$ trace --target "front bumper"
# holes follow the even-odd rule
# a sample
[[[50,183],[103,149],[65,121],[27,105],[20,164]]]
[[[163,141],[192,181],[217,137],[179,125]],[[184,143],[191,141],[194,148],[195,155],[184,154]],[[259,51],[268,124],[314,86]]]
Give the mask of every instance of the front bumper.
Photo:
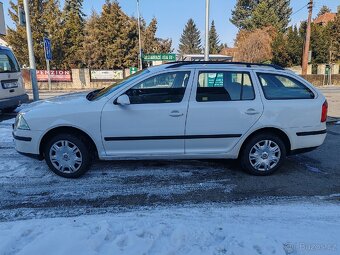
[[[14,129],[12,133],[14,139],[15,149],[20,153],[26,155],[32,155],[31,157],[34,155],[35,158],[39,158],[40,152],[39,144],[42,133],[41,131],[24,130]]]
[[[12,97],[10,98],[0,99],[0,110],[3,109],[8,108],[15,107],[23,103],[27,103],[29,100],[29,98],[27,94],[23,94],[23,95]]]

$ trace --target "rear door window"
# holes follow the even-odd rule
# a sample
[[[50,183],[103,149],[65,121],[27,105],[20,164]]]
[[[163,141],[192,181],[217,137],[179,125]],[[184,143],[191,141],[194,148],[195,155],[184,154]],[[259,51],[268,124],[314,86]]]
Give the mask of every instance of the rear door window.
[[[255,98],[255,94],[250,76],[250,74],[246,72],[228,71],[200,71],[199,74],[197,88],[196,98],[197,102],[225,101],[231,101],[252,100]]]
[[[5,49],[0,49],[0,73],[7,73],[20,72],[20,69],[18,64],[15,58],[13,53],[9,50]]]
[[[307,87],[299,81],[295,79],[288,76],[275,74],[265,73],[257,73],[258,77],[260,81],[266,99],[273,100],[297,99],[312,99],[315,97],[313,92]]]

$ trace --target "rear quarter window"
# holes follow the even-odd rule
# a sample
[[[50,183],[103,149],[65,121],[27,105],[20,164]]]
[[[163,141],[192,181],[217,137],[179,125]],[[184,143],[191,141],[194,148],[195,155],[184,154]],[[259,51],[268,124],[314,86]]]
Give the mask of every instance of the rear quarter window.
[[[263,73],[257,73],[258,77],[266,99],[273,100],[301,99],[314,99],[315,95],[309,88],[299,81],[289,76],[277,74]]]

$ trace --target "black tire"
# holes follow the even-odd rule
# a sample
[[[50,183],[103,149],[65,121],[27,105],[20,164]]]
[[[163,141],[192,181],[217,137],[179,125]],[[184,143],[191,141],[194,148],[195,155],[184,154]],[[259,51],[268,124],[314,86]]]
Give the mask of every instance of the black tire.
[[[44,147],[44,154],[45,160],[50,169],[56,174],[63,177],[68,178],[77,178],[83,175],[87,172],[91,165],[93,156],[92,158],[90,147],[87,141],[83,137],[70,134],[58,134],[49,139]],[[72,168],[68,168],[68,171],[66,171],[67,167],[62,171],[55,167],[56,163],[52,163],[50,152],[52,146],[56,143],[61,141],[67,141],[76,146],[79,150],[78,154],[77,156],[81,155],[82,160],[77,166],[76,170],[71,172],[70,169]],[[63,161],[64,163],[67,161]]]
[[[240,163],[242,168],[247,172],[253,175],[262,176],[266,176],[270,175],[280,168],[282,164],[286,157],[286,148],[284,143],[281,138],[274,134],[267,134],[263,133],[254,136],[247,142],[240,153]],[[273,155],[277,157],[279,154],[280,156],[278,161],[275,166],[273,162],[271,166],[269,163],[269,167],[274,166],[271,168],[266,170],[262,169],[263,170],[256,169],[253,165],[256,161],[254,158],[251,162],[250,153],[257,150],[252,147],[259,143],[264,145],[264,141],[268,141],[272,141],[272,145],[276,144],[280,148],[280,152]],[[266,155],[263,155],[264,159],[263,159],[261,155],[261,160],[266,161]],[[265,167],[261,165],[261,167]]]
[[[15,106],[7,108],[6,108],[1,111],[4,113],[10,113],[14,112],[14,110],[19,106]]]

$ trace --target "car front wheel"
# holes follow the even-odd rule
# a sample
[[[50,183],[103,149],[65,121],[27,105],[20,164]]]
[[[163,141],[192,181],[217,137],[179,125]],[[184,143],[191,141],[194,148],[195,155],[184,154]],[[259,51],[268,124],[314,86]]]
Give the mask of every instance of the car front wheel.
[[[19,106],[15,106],[7,108],[6,108],[1,111],[4,113],[10,113],[14,112],[14,110]]]
[[[89,169],[91,162],[92,158],[89,151],[88,146],[85,140],[73,135],[69,134],[60,134],[51,138],[47,143],[45,147],[44,153],[46,162],[51,170],[56,174],[63,177],[70,178],[75,178],[79,177],[85,173]]]
[[[249,140],[241,153],[241,165],[244,170],[251,174],[264,176],[269,175],[276,171],[280,167],[286,156],[286,149],[284,144],[282,140],[277,136],[273,134],[259,134]]]

